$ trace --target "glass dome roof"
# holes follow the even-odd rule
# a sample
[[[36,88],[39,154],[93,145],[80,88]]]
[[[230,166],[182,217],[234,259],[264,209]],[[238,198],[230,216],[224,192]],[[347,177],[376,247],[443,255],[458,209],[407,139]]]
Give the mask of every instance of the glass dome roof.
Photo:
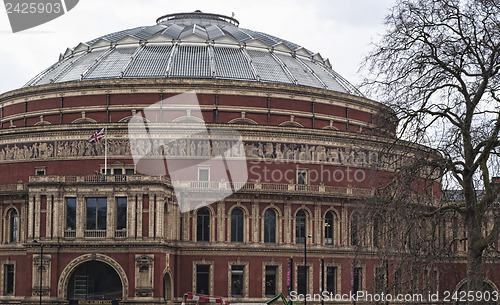
[[[214,14],[208,14],[198,11],[191,13],[183,13],[166,15],[158,18],[155,25],[143,26],[109,34],[84,43],[66,51],[57,62],[28,82],[24,87],[55,83],[101,79],[134,78],[208,78],[253,81],[302,85],[358,95],[362,95],[358,90],[333,70],[328,60],[294,43],[260,32],[239,28],[239,23],[235,18]]]

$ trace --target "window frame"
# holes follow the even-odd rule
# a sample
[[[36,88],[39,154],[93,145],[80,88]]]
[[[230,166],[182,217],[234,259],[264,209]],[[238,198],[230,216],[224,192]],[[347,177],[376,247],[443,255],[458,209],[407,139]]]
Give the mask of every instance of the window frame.
[[[16,292],[16,266],[15,262],[9,261],[5,261],[7,262],[3,262],[2,267],[2,290],[2,295],[7,296],[14,296]],[[8,280],[9,275],[13,275],[11,281],[12,287],[7,287],[8,284],[9,286],[9,278]],[[12,272],[10,272],[6,269],[9,267],[12,267]],[[11,288],[11,291],[7,292],[8,288]]]
[[[211,240],[211,216],[212,214],[209,208],[205,206],[198,209],[196,213],[196,242],[210,242]],[[206,209],[207,214],[200,214],[200,211],[205,211]],[[202,235],[200,240],[200,231],[201,231],[203,236]],[[200,230],[200,226],[204,226],[201,229],[203,230]],[[202,224],[200,224],[200,220],[202,220]],[[207,221],[209,223],[206,225]]]
[[[239,260],[235,261],[229,261],[228,264],[228,284],[227,289],[228,287],[227,294],[230,299],[235,299],[248,298],[249,296],[249,262],[247,261],[242,261]],[[232,294],[232,266],[243,266],[243,281],[242,285],[243,287],[243,295],[234,297]]]
[[[307,211],[303,208],[300,208],[295,214],[295,244],[302,244],[305,242],[307,234],[307,229],[308,219],[307,215],[308,215]],[[302,222],[303,226],[303,230],[300,231],[303,233],[303,236],[299,236],[299,226]],[[299,216],[299,212],[304,214],[303,219],[303,221],[299,222],[299,217],[303,218],[301,217],[303,216]]]
[[[17,209],[13,206],[8,208],[7,213],[7,223],[6,221],[7,229],[7,235],[6,237],[7,243],[18,243],[20,240],[20,215]],[[15,219],[13,216],[14,212],[15,214]]]
[[[264,211],[263,222],[263,242],[269,244],[276,244],[278,239],[278,219],[276,210],[272,208],[269,208]],[[268,216],[268,212],[272,212],[274,216],[274,227],[268,225],[267,216]],[[273,233],[274,235],[274,239],[273,241],[271,237]]]
[[[128,201],[128,197],[126,196],[116,196],[115,199],[115,217],[116,215],[115,222],[115,230],[120,231],[126,231],[127,229],[127,220]],[[120,227],[119,219],[119,215],[120,209],[124,209],[124,215],[125,219],[124,220],[124,224]],[[119,205],[119,201],[121,200],[124,199],[125,201],[125,205],[120,207]]]
[[[65,231],[76,231],[77,217],[77,208],[78,204],[77,197],[71,196],[69,196],[64,198],[65,200]],[[74,199],[74,208],[75,206],[74,215],[74,227],[73,229],[69,229],[68,224],[68,211],[69,213],[68,204],[68,199]]]
[[[108,209],[108,198],[106,197],[85,197],[85,205],[86,209],[85,210],[86,214],[85,221],[85,230],[90,231],[106,231],[107,229],[107,225],[108,219],[107,215]],[[89,228],[89,214],[88,216],[89,208],[89,200],[92,200],[90,199],[95,199],[95,213],[94,226]],[[105,200],[105,206],[106,208],[104,212],[104,225],[103,228],[100,222],[99,223],[99,218],[101,214],[100,212],[99,214],[99,206],[100,208],[99,202],[100,198]]]
[[[236,207],[231,210],[230,215],[230,242],[241,243],[245,242],[245,212],[243,208],[241,207]],[[237,210],[241,211],[241,224],[235,220],[238,220],[232,216]],[[233,231],[238,231],[234,232],[235,236],[233,238]],[[239,215],[234,215],[234,216],[235,217],[239,217]],[[239,228],[242,230],[235,230]],[[240,235],[241,233],[241,239],[240,237],[239,239]],[[235,229],[233,230],[233,226]]]
[[[335,240],[336,227],[335,229],[336,221],[336,216],[334,212],[330,210],[329,210],[325,213],[324,222],[324,245],[332,246],[335,245]],[[331,219],[331,223],[327,223],[329,219]],[[328,230],[330,230],[330,234],[327,234]],[[331,218],[327,217],[331,214]],[[326,236],[328,235],[332,235],[330,237]],[[330,238],[330,242],[328,242],[329,240]]]

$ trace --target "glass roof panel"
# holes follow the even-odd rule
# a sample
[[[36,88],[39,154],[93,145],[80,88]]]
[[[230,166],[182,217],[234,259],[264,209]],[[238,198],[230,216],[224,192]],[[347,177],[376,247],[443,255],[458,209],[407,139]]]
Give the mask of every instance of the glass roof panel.
[[[171,54],[172,46],[147,45],[136,57],[134,61],[130,64],[127,70],[124,75],[124,77],[139,77],[143,78],[148,77],[165,77],[167,70],[168,60]]]
[[[263,33],[246,30],[243,29],[241,30],[246,32],[246,33],[250,32],[249,35],[253,36],[253,37],[258,39],[265,43],[266,45],[271,46],[272,46],[278,43],[279,41],[274,40],[268,36],[263,34]]]
[[[206,27],[206,29],[207,33],[210,40],[214,40],[218,38],[218,37],[225,36],[224,32],[222,30],[219,26],[215,25],[210,25]]]
[[[261,80],[265,81],[274,82],[289,83],[293,83],[287,76],[280,63],[279,63],[271,56],[269,52],[264,51],[252,50],[246,50],[252,61],[252,64]]]
[[[70,67],[73,63],[86,54],[83,53],[73,57],[68,57],[57,63],[48,69],[37,79],[26,85],[27,86],[36,85],[47,84],[52,82],[52,80],[56,81],[58,76],[64,71]]]
[[[225,78],[248,79],[256,79],[252,72],[252,69],[247,60],[241,49],[234,48],[230,48],[214,47],[215,55],[215,67],[216,77]]]
[[[76,62],[74,66],[63,74],[57,81],[60,82],[75,80],[79,80],[82,74],[94,64],[96,59],[103,55],[109,49],[102,49],[86,53],[81,59]]]
[[[310,68],[314,71],[314,72],[328,87],[328,89],[336,91],[345,91],[346,89],[330,74],[322,67],[318,64],[308,60],[300,60],[304,63]]]
[[[234,26],[225,26],[222,30],[228,33],[239,42],[243,42],[248,41],[253,39],[253,38],[238,28]]]
[[[304,67],[301,63],[291,56],[278,53],[275,53],[279,58],[286,66],[288,69],[297,80],[299,85],[303,85],[321,88],[325,88],[324,87],[305,66]]]
[[[171,64],[171,71],[169,72],[169,76],[178,77],[211,77],[210,59],[208,53],[207,46],[190,46],[180,45],[178,47]]]
[[[141,31],[135,34],[134,36],[141,40],[146,40],[150,37],[166,28],[166,26],[162,25],[156,25],[148,27],[145,28]]]
[[[101,59],[97,65],[86,75],[84,79],[114,78],[119,78],[122,76],[121,72],[125,70],[131,59],[131,57],[134,53],[137,50],[138,46],[131,47],[116,48],[109,54],[105,58]]]
[[[177,24],[173,24],[163,31],[163,35],[164,34],[174,39],[178,39],[179,36],[184,29],[186,27]]]
[[[128,35],[133,36],[137,33],[141,32],[143,29],[148,28],[143,26],[144,27],[139,27],[122,31],[117,32],[106,35],[100,37],[87,42],[88,45],[91,45],[96,42],[100,39],[103,38],[108,40],[111,42],[115,42],[119,40]]]

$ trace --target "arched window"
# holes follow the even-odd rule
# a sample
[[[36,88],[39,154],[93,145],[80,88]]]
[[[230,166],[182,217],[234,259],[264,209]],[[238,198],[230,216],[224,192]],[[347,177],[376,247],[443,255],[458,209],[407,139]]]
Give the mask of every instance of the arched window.
[[[264,215],[264,242],[267,243],[275,243],[276,241],[276,214],[274,210],[272,209],[267,209]]]
[[[333,213],[330,211],[326,213],[325,218],[324,227],[325,233],[324,231],[325,237],[325,245],[333,245],[334,243],[334,217]]]
[[[9,219],[9,227],[8,231],[9,233],[9,237],[8,239],[10,243],[17,242],[18,242],[18,231],[19,217],[17,211],[13,208],[9,213],[8,215]]]
[[[360,241],[359,238],[359,226],[358,215],[355,213],[354,212],[351,216],[351,245],[356,246],[357,244],[358,246]]]
[[[199,209],[197,213],[197,241],[201,242],[205,242],[210,241],[210,212],[208,208],[204,207],[200,209]]]
[[[296,217],[296,243],[304,243],[306,234],[306,213],[302,210],[301,210],[297,212]]]
[[[241,208],[236,208],[232,210],[231,215],[231,241],[234,242],[243,242],[244,217],[244,214]]]

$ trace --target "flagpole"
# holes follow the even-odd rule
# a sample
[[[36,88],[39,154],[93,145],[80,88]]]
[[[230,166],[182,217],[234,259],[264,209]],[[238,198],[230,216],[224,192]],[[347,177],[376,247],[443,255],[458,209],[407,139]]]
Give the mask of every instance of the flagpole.
[[[103,174],[107,175],[107,131],[105,126],[104,130],[105,146],[105,173]]]

